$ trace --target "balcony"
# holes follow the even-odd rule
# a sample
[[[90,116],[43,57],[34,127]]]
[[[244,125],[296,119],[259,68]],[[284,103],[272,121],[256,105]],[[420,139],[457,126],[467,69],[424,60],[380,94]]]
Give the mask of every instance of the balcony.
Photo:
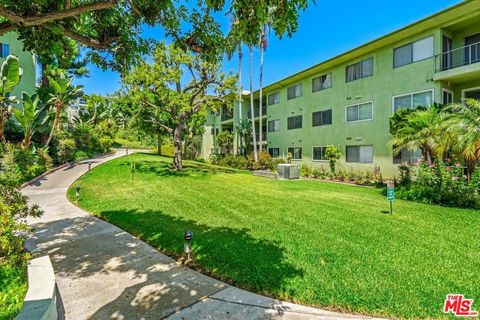
[[[265,105],[263,108],[262,106],[262,117],[265,117],[267,114],[267,109]],[[255,108],[254,112],[255,116],[255,118],[259,117],[259,108]],[[249,110],[248,109],[247,116],[250,120],[251,118],[251,111]]]
[[[435,56],[435,71],[434,80],[438,81],[441,80],[447,80],[453,82],[458,82],[468,80],[472,78],[480,76],[480,42],[478,42],[467,46],[444,52]]]

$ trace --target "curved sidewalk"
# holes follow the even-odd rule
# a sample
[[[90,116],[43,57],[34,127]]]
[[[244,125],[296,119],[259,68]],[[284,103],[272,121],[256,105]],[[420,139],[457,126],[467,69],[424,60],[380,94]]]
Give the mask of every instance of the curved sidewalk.
[[[266,319],[294,319],[298,320],[317,319],[368,319],[370,318],[337,313],[288,303],[250,293],[236,288],[179,265],[172,259],[160,253],[150,246],[120,229],[92,216],[70,203],[66,197],[67,188],[77,179],[88,170],[88,163],[92,161],[92,167],[125,154],[123,150],[110,155],[99,157],[63,168],[49,174],[23,189],[22,193],[29,196],[31,202],[39,204],[45,213],[41,218],[28,220],[35,230],[26,243],[28,249],[36,255],[50,255],[55,272],[63,310],[58,313],[68,319]]]

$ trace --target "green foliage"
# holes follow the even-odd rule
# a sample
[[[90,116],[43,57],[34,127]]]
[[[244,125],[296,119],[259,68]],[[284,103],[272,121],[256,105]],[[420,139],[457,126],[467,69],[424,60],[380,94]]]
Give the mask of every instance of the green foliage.
[[[9,115],[10,104],[16,102],[16,98],[12,96],[9,96],[9,94],[13,89],[20,81],[20,70],[19,61],[17,57],[12,55],[9,55],[2,64],[0,70],[0,77],[1,75],[0,84],[0,143],[5,143],[6,141],[4,134],[5,123],[8,119]]]
[[[25,149],[29,148],[31,143],[32,137],[36,131],[38,126],[43,125],[46,119],[46,114],[40,101],[39,96],[35,94],[31,96],[28,93],[24,92],[22,94],[22,108],[13,108],[12,111],[15,118],[21,126],[23,130],[24,137],[22,145]]]
[[[397,199],[394,204],[394,215],[387,215],[381,212],[388,210],[388,202],[378,189],[357,187],[349,185],[308,180],[286,181],[258,178],[247,172],[187,161],[183,172],[172,171],[170,159],[146,154],[135,154],[128,157],[116,159],[93,169],[91,173],[80,178],[83,193],[79,206],[149,243],[163,252],[176,257],[183,253],[183,243],[179,237],[187,229],[194,232],[193,249],[194,267],[240,287],[277,298],[292,300],[300,303],[385,318],[436,319],[446,316],[442,313],[443,293],[453,289],[473,297],[480,290],[478,262],[480,258],[477,239],[480,232],[480,215],[474,210],[441,207]],[[137,174],[133,183],[124,183],[129,174],[131,160],[137,163]],[[74,188],[70,188],[69,195],[74,200]],[[325,171],[331,172],[326,164]]]
[[[30,180],[51,168],[52,164],[52,160],[45,149],[39,148],[33,148],[25,149],[21,146],[8,143],[5,146],[5,150],[3,155],[0,159],[0,181],[2,185],[18,186],[24,182]]]
[[[478,178],[480,174],[478,170],[475,171],[471,180],[467,179],[467,177],[464,173],[464,167],[459,163],[452,165],[448,165],[443,162],[437,162],[430,165],[426,162],[421,162],[415,168],[415,179],[408,184],[404,182],[399,185],[398,198],[410,200],[419,202],[459,207],[480,209],[480,186]],[[408,166],[404,163],[403,167]]]
[[[0,304],[2,307],[0,310],[0,319],[14,319],[16,315],[20,312],[27,289],[27,285],[26,266],[15,266],[7,264],[1,265],[0,263]]]
[[[300,169],[300,173],[301,177],[305,177],[308,178],[313,176],[313,169],[311,165],[304,163],[303,162]]]
[[[244,170],[248,170],[250,165],[249,160],[248,162],[244,155],[227,155],[223,157],[216,163],[214,163],[220,166],[229,167]]]
[[[75,139],[67,138],[65,139],[58,140],[57,145],[58,143],[57,150],[57,158],[59,162],[59,163],[64,164],[72,160],[75,153],[76,147]]]
[[[216,136],[218,146],[219,146],[226,149],[226,154],[230,154],[233,147],[234,134],[231,132],[224,130],[220,131]]]
[[[325,157],[329,162],[330,168],[332,173],[335,172],[335,168],[336,162],[341,156],[342,155],[340,149],[337,147],[333,145],[328,145],[325,151]]]
[[[29,255],[24,249],[23,245],[26,235],[25,233],[30,230],[29,225],[23,220],[28,217],[40,217],[43,213],[37,205],[29,206],[27,201],[27,197],[22,195],[18,190],[12,187],[0,185],[0,265],[9,264],[19,266],[25,263]]]

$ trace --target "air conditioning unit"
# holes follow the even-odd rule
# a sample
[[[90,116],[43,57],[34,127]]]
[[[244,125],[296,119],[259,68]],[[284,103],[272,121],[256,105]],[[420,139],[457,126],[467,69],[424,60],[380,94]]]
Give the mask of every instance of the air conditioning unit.
[[[288,179],[286,180],[295,179],[299,179],[300,177],[300,166],[296,164],[280,164],[277,166],[278,178],[281,179]]]

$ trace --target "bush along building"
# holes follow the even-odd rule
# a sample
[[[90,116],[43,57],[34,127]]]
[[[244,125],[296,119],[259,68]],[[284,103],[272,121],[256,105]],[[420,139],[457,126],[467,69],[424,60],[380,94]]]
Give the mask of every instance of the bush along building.
[[[388,145],[390,139],[389,128],[389,117],[400,108],[427,107],[435,103],[445,104],[462,101],[462,98],[480,98],[480,0],[472,0],[463,2],[380,38],[272,84],[263,89],[263,139],[266,150],[274,157],[286,157],[289,152],[293,155],[293,162],[310,164],[315,167],[329,165],[324,159],[325,146],[337,145],[343,155],[338,162],[339,167],[361,170],[372,170],[376,164],[384,174],[394,175],[398,174],[397,165],[403,162],[416,162],[421,153],[403,150],[396,156]],[[237,101],[232,110],[225,108],[207,118],[203,144],[203,154],[206,159],[214,152],[225,152],[215,144],[215,135],[224,130],[234,132],[234,152],[239,153],[239,122],[251,119],[249,96],[245,94],[241,110]],[[258,137],[259,91],[254,92],[256,128]]]
[[[0,36],[0,63],[3,63],[10,54],[18,57],[21,69],[21,80],[10,95],[21,98],[22,90],[32,95],[35,91],[36,87],[36,57],[30,52],[24,50],[23,43],[18,39],[18,35],[14,32],[10,32]]]

